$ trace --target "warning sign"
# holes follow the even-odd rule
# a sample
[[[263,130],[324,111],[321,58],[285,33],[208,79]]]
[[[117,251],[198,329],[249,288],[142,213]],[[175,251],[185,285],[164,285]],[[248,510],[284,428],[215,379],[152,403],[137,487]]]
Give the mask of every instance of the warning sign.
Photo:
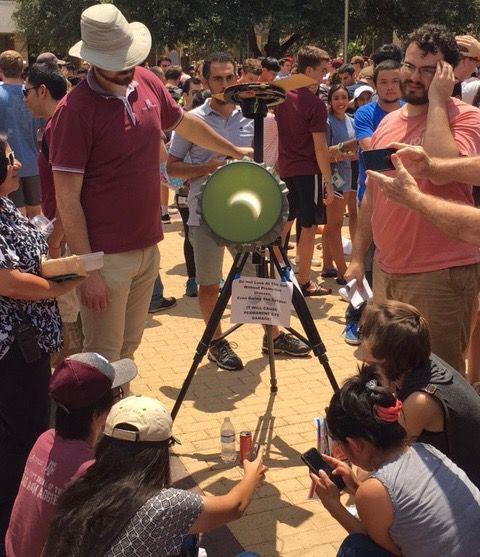
[[[283,282],[279,280],[253,277],[235,279],[232,286],[231,323],[253,323],[269,325],[276,325],[286,327],[290,326],[291,305],[293,286],[292,282]]]

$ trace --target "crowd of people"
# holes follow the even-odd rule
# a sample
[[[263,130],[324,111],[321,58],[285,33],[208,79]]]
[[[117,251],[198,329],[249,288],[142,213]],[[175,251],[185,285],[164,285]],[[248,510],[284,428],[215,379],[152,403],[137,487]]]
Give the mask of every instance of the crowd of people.
[[[147,26],[127,20],[113,4],[97,4],[81,13],[81,40],[70,49],[71,64],[45,52],[27,67],[18,51],[0,53],[0,376],[0,448],[4,465],[0,481],[0,557],[198,555],[198,535],[240,517],[266,473],[261,448],[255,460],[243,462],[245,477],[224,496],[206,497],[170,487],[169,449],[175,442],[170,415],[158,400],[128,394],[137,370],[132,358],[142,339],[146,315],[173,307],[175,298],[165,296],[159,269],[161,239],[173,209],[183,219],[186,296],[197,297],[203,321],[209,321],[221,290],[224,252],[201,219],[198,196],[208,176],[228,160],[252,156],[253,122],[221,95],[226,88],[237,83],[273,83],[298,72],[310,78],[312,85],[287,92],[285,102],[269,110],[264,127],[265,162],[287,185],[289,213],[280,238],[286,250],[296,248],[295,267],[298,287],[305,297],[331,296],[330,279],[341,285],[366,278],[373,289],[373,303],[346,307],[344,337],[364,365],[333,397],[326,416],[329,433],[346,460],[324,456],[356,502],[358,518],[343,507],[337,487],[323,471],[311,475],[318,495],[327,510],[349,533],[337,554],[342,557],[379,556],[480,555],[474,527],[480,523],[480,449],[474,442],[480,435],[480,325],[478,303],[480,288],[480,219],[474,196],[480,165],[480,80],[475,76],[480,60],[480,42],[468,35],[456,37],[443,26],[427,24],[412,32],[401,48],[390,43],[379,47],[370,57],[334,58],[317,46],[302,46],[294,57],[246,59],[239,66],[228,52],[215,52],[188,68],[176,67],[166,55],[152,68],[145,63],[152,46]],[[58,282],[42,277],[42,259],[103,252],[103,267],[80,277]],[[207,355],[222,371],[239,372],[244,364],[217,327]],[[294,335],[273,327],[273,351],[295,358],[308,356],[312,348]],[[391,160],[396,170],[386,174],[365,169],[362,151],[395,147]],[[345,211],[353,249],[350,262],[344,255]],[[316,236],[321,234],[322,261],[314,259]],[[322,285],[312,278],[316,263],[322,265]],[[175,190],[175,208],[168,206],[171,189]],[[244,273],[255,273],[254,264],[248,261]],[[265,334],[259,351],[269,351]]]

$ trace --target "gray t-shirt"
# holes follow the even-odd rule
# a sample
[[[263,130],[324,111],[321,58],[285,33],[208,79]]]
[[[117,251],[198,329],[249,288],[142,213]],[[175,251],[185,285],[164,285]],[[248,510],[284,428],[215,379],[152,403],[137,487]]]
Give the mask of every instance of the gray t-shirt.
[[[331,146],[347,142],[355,138],[355,132],[352,117],[346,114],[344,120],[340,120],[330,113],[327,120],[327,142],[328,146]],[[352,176],[351,161],[340,161],[339,163],[331,163],[332,173],[338,172],[344,183],[342,187],[336,189],[347,192],[352,190]]]
[[[190,111],[189,115],[194,115],[201,119],[219,134],[237,147],[251,147],[253,139],[253,120],[245,118],[237,105],[234,109],[227,120],[210,107],[210,98],[204,104]],[[181,137],[178,133],[174,133],[169,148],[169,154],[177,158],[184,160],[188,153],[192,164],[203,164],[213,157],[215,153],[193,144]],[[206,176],[190,179],[190,188],[188,198],[189,215],[188,226],[200,226],[200,216],[198,212],[198,194],[206,180]]]
[[[401,549],[402,557],[480,557],[480,492],[461,469],[439,451],[430,445],[415,442],[402,456],[385,463],[371,475],[383,484],[391,498],[393,509],[393,522],[389,533],[395,544]]]
[[[104,557],[171,557],[179,554],[183,541],[191,527],[202,511],[202,500],[200,496],[184,490],[170,488],[164,489],[145,503],[135,514]]]

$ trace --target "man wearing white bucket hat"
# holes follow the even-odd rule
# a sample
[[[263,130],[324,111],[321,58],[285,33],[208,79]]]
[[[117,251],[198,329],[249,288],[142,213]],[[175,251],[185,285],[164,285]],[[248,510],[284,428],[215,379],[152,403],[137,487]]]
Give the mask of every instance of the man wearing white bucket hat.
[[[202,121],[186,113],[173,101],[163,85],[155,75],[139,66],[147,57],[151,48],[151,34],[141,22],[128,23],[119,10],[111,4],[99,4],[86,9],[81,16],[81,40],[70,49],[69,55],[87,60],[91,66],[87,78],[62,100],[52,120],[52,137],[50,155],[54,176],[58,207],[72,253],[81,254],[99,251],[105,252],[103,269],[91,273],[80,290],[85,351],[99,353],[111,361],[126,357],[132,357],[141,340],[154,281],[158,273],[159,259],[157,244],[161,239],[159,154],[162,131],[173,129],[190,141],[217,153],[236,158],[251,154],[251,148],[238,148],[217,134]]]

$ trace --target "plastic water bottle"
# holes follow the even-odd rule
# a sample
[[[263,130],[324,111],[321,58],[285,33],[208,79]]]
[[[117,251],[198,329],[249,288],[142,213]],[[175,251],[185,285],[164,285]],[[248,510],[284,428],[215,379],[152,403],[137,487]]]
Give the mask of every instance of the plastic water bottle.
[[[227,463],[231,463],[235,461],[237,457],[236,453],[235,432],[234,426],[231,422],[229,417],[226,417],[221,427],[220,435],[221,439],[221,457],[223,461]]]

